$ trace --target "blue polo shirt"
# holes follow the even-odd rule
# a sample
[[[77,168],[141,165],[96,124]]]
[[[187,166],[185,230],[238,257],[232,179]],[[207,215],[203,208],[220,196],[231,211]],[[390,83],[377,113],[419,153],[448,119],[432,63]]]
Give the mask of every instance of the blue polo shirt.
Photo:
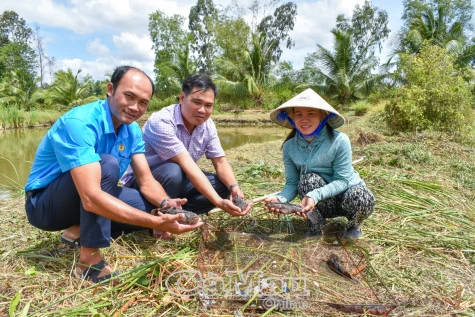
[[[30,174],[25,187],[25,191],[47,187],[57,177],[73,168],[94,162],[100,162],[100,153],[111,154],[117,158],[120,166],[120,176],[124,173],[129,164],[133,154],[145,152],[141,129],[135,121],[129,125],[122,124],[119,128],[117,136],[115,133],[111,114],[107,100],[100,100],[89,104],[73,108],[58,119],[48,131],[38,147]]]

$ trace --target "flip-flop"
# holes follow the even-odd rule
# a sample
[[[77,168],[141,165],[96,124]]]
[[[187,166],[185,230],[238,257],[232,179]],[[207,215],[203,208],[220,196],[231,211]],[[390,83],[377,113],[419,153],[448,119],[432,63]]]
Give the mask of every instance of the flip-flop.
[[[79,247],[81,246],[80,242],[80,238],[74,239],[74,240],[63,235],[65,234],[63,232],[60,236],[60,241],[65,244],[75,247]]]
[[[76,269],[72,271],[72,276],[86,280],[92,281],[94,283],[99,283],[110,279],[115,277],[119,275],[119,273],[117,272],[112,272],[109,274],[99,277],[100,273],[102,272],[103,268],[107,266],[108,264],[106,261],[102,260],[100,262],[94,265],[89,266],[88,268],[80,273],[77,272],[81,269],[76,268]]]

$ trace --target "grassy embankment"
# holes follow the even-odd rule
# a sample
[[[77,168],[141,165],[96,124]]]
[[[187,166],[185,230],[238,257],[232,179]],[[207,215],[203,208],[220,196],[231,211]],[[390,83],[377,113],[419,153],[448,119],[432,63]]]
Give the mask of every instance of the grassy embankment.
[[[0,107],[0,128],[7,129],[51,125],[61,114],[60,112],[52,110],[35,110],[29,111],[19,110],[15,108],[9,108],[9,109]]]
[[[354,160],[364,155],[366,159],[354,166],[377,198],[376,212],[364,223],[364,237],[353,244],[335,245],[322,240],[301,241],[301,245],[313,250],[311,254],[290,250],[273,251],[278,244],[285,244],[285,238],[274,237],[266,247],[238,245],[240,241],[234,239],[229,248],[212,259],[223,268],[230,252],[237,265],[239,252],[253,250],[255,258],[247,263],[248,267],[266,254],[273,260],[258,267],[265,271],[275,271],[277,266],[295,274],[308,274],[312,298],[341,303],[380,301],[395,303],[399,305],[391,314],[396,316],[473,316],[475,312],[475,168],[473,143],[438,133],[403,134],[394,136],[385,135],[380,127],[380,115],[374,112],[360,118],[349,116],[349,123],[340,130],[349,135],[352,141]],[[195,300],[170,294],[165,291],[163,282],[173,271],[199,268],[199,250],[200,231],[183,235],[170,242],[157,241],[150,238],[144,233],[137,233],[117,240],[103,253],[110,264],[124,275],[123,283],[115,287],[104,288],[88,285],[68,276],[79,251],[58,243],[58,233],[42,232],[30,226],[25,217],[22,198],[0,202],[1,227],[0,234],[0,316],[7,315],[9,307],[15,306],[15,294],[22,293],[16,311],[17,315],[27,304],[31,316],[87,315],[92,316],[120,316],[150,316],[172,315],[189,316],[234,316],[229,311],[202,309]],[[245,192],[253,198],[277,191],[282,187],[283,179],[280,149],[281,141],[273,141],[263,144],[251,144],[228,151],[227,155]],[[344,281],[322,265],[323,256],[333,251],[346,260],[345,265],[351,267],[351,258],[362,252],[367,268],[357,276],[362,285]],[[319,315],[338,315],[339,313],[316,301],[312,304]],[[265,218],[261,204],[256,204],[250,217]],[[297,312],[297,316],[312,316],[316,313]],[[209,216],[210,221],[219,218],[219,214]],[[268,314],[283,316],[287,314],[274,312]]]
[[[33,127],[52,125],[64,112],[53,110],[33,110],[31,111],[19,110],[15,108],[6,108],[0,107],[0,129],[11,129]],[[271,124],[270,120],[268,120],[268,116],[263,112],[245,111],[238,111],[232,114],[222,112],[218,104],[214,112],[214,116],[217,121],[229,125],[252,124]],[[139,120],[139,124],[143,124],[155,110],[149,109]]]

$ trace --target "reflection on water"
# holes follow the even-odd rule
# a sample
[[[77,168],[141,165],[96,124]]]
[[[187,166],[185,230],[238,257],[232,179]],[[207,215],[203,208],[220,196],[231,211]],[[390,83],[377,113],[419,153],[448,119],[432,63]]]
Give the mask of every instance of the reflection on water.
[[[23,129],[9,130],[0,132],[0,186],[20,190],[26,182],[36,151],[37,147],[48,128],[42,128],[40,129]],[[0,192],[0,199],[5,197],[5,191]]]
[[[225,150],[240,146],[249,143],[263,143],[269,141],[281,139],[283,140],[289,131],[288,129],[275,127],[218,127],[218,131],[220,140],[223,148]]]
[[[24,129],[0,131],[0,200],[5,199],[9,192],[4,187],[20,189],[25,185],[36,151],[38,145],[48,129],[46,128],[40,128],[38,129]],[[260,143],[280,139],[284,139],[289,130],[277,127],[218,127],[219,136],[224,150],[226,150],[249,143]]]

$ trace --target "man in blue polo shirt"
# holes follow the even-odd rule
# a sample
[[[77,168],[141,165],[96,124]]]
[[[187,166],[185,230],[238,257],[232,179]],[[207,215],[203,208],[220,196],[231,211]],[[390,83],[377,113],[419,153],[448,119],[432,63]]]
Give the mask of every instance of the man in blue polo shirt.
[[[169,199],[162,186],[153,178],[144,155],[145,150],[140,128],[135,121],[145,113],[154,91],[153,81],[142,71],[131,66],[121,66],[115,70],[107,87],[107,99],[74,108],[59,118],[47,133],[39,145],[25,189],[26,195],[26,212],[30,223],[43,230],[51,231],[64,230],[60,240],[67,243],[80,245],[81,249],[78,266],[72,271],[75,276],[97,282],[111,278],[115,274],[102,257],[98,249],[110,246],[110,237],[116,237],[123,233],[139,229],[148,228],[175,233],[183,233],[201,226],[202,222],[192,225],[179,224],[184,215],[162,215],[158,217],[150,215],[150,211],[158,206],[181,207],[187,199]],[[141,190],[118,187],[118,181],[130,163]]]

